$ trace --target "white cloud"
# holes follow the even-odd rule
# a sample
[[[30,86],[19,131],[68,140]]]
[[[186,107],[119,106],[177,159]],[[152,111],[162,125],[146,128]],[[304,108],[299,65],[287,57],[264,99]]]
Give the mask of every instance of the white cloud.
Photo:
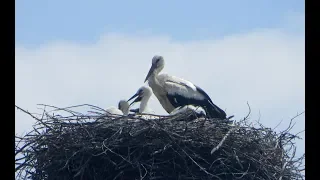
[[[298,112],[304,111],[305,97],[304,81],[305,65],[304,61],[305,57],[304,35],[291,34],[280,28],[278,29],[261,29],[243,34],[236,34],[227,36],[220,39],[201,41],[177,42],[168,37],[163,36],[159,37],[116,34],[104,34],[95,44],[79,44],[75,42],[58,42],[49,43],[33,49],[16,46],[16,105],[34,112],[40,112],[35,104],[42,103],[62,107],[87,103],[106,108],[110,106],[116,106],[120,99],[128,99],[141,85],[151,65],[151,58],[156,54],[162,55],[166,62],[164,72],[184,78],[203,88],[217,105],[226,110],[227,115],[234,115],[238,119],[244,117],[248,111],[246,103],[248,101],[252,109],[252,120],[257,120],[260,112],[261,116],[260,121],[267,126],[274,127],[280,120],[284,120],[277,130],[284,129],[288,124],[290,119]],[[16,134],[29,130],[34,121],[19,111],[16,111]],[[160,114],[166,114],[154,96],[149,104],[151,108]],[[297,124],[293,131],[297,132],[304,129],[304,115],[296,120]],[[304,141],[299,141],[299,151],[304,153]]]

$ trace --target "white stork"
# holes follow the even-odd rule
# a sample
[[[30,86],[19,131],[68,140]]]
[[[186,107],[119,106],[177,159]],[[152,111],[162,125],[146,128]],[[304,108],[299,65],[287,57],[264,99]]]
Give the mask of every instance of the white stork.
[[[204,110],[204,109],[199,106],[198,107],[191,105],[185,105],[187,106],[178,107],[173,110],[170,114],[170,115],[174,115],[188,113],[196,113],[194,114],[198,117],[206,116],[206,114]]]
[[[128,115],[129,111],[129,105],[127,101],[125,100],[120,100],[120,102],[118,104],[118,108],[114,107],[109,107],[111,108],[106,109],[106,112],[110,115]]]
[[[153,92],[161,104],[164,109],[170,114],[175,108],[182,106],[188,105],[201,106],[206,112],[207,116],[213,118],[217,118],[226,119],[226,113],[221,109],[213,103],[209,96],[201,88],[186,80],[173,76],[166,74],[160,74],[159,76],[160,71],[164,68],[164,60],[162,56],[155,55],[152,60],[152,65],[148,73],[144,82],[148,81],[149,86],[151,87]]]
[[[128,102],[134,98],[137,97],[132,103],[130,103],[129,107],[135,103],[140,102],[140,107],[137,109],[133,109],[129,110],[132,112],[145,113],[150,113],[148,114],[155,113],[149,108],[148,107],[148,102],[150,98],[152,95],[152,89],[148,86],[142,86],[142,87],[138,89],[138,91],[126,102]]]

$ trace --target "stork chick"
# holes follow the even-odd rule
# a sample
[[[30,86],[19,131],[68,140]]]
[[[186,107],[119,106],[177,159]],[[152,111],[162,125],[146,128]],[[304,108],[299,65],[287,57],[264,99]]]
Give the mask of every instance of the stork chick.
[[[118,104],[118,108],[114,107],[109,107],[111,108],[106,109],[107,114],[112,115],[128,115],[129,111],[129,103],[125,100],[120,100]]]
[[[131,109],[130,111],[132,112],[145,113],[153,113],[153,111],[149,108],[148,107],[148,102],[150,98],[152,95],[152,89],[150,87],[146,86],[142,86],[142,87],[138,89],[138,91],[126,102],[128,102],[134,98],[136,97],[136,99],[130,103],[129,107],[133,105],[135,103],[140,102],[140,106],[139,108],[135,110]]]

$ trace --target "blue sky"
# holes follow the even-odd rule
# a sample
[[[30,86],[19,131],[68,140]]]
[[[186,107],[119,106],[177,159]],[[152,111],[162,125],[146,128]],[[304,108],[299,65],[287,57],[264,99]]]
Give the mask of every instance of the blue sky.
[[[47,42],[59,40],[74,41],[84,43],[90,43],[96,41],[100,35],[107,32],[111,32],[131,34],[137,34],[141,33],[155,35],[169,35],[173,40],[184,41],[211,38],[217,38],[234,33],[238,33],[250,31],[259,28],[272,28],[281,26],[288,13],[304,13],[304,0],[232,0],[206,0],[196,1],[178,0],[173,1],[165,0],[160,0],[151,1],[145,0],[125,1],[121,0],[117,1],[103,0],[88,1],[80,0],[34,0],[30,1],[22,0],[16,0],[16,43],[26,46],[38,46]]]

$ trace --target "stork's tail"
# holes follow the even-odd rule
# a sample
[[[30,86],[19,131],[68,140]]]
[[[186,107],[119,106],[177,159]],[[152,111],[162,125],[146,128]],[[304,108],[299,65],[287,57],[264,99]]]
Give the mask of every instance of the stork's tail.
[[[211,118],[227,119],[226,118],[226,113],[220,108],[214,104],[209,101],[208,102],[208,106],[205,108],[206,110],[207,115]]]

